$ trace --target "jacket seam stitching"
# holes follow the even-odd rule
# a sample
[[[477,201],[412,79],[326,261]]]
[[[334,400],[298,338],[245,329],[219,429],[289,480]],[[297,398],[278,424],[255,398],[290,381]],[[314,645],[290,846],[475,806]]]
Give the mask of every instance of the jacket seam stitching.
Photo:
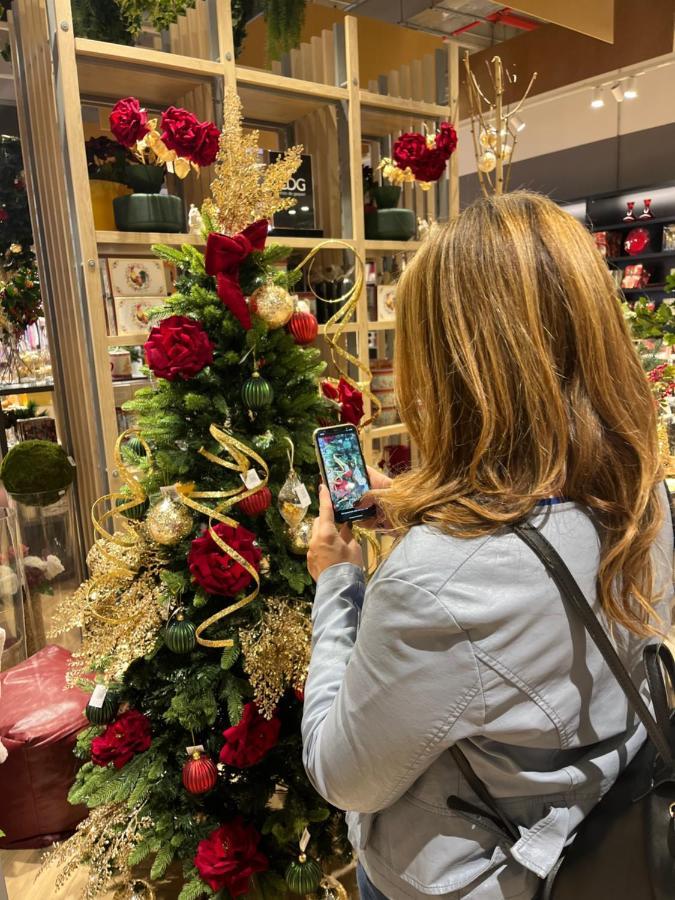
[[[477,656],[487,665],[503,675],[507,675],[526,695],[533,702],[547,715],[555,727],[560,739],[561,749],[568,749],[570,745],[570,740],[563,722],[557,714],[531,685],[524,681],[501,662],[493,657],[482,648],[476,647],[471,643],[472,649]]]

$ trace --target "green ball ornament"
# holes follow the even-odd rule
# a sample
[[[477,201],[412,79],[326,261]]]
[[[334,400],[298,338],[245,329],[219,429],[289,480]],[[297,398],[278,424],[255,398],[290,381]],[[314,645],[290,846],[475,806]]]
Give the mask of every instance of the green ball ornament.
[[[15,445],[4,458],[0,470],[0,476],[8,492],[13,495],[25,496],[30,494],[30,500],[26,499],[31,505],[46,506],[56,502],[73,481],[73,468],[66,452],[60,445],[46,440],[28,440]]]
[[[143,519],[148,508],[149,504],[147,498],[146,500],[120,512],[120,515],[130,520],[139,521]],[[132,498],[128,496],[123,498],[119,498],[116,502],[117,507],[124,505]]]
[[[108,690],[101,706],[92,706],[89,702],[85,708],[85,714],[88,721],[93,725],[105,725],[111,723],[116,716],[119,706],[119,700],[116,694]]]
[[[272,404],[274,395],[272,387],[269,382],[265,379],[256,371],[243,385],[241,394],[244,405],[251,411],[258,411],[268,407]]]
[[[320,885],[323,875],[323,871],[319,863],[314,859],[303,853],[296,860],[291,862],[286,870],[285,877],[286,883],[290,891],[296,894],[305,895],[316,891]]]
[[[172,622],[168,624],[165,630],[165,643],[169,650],[177,654],[187,654],[193,649],[196,643],[196,630],[193,623],[185,619],[182,613],[178,613]]]

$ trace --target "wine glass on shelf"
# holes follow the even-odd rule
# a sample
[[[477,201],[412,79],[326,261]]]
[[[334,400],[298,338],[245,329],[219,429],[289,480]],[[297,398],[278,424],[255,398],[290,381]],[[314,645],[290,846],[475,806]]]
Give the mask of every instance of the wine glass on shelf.
[[[643,200],[644,208],[642,213],[639,218],[643,220],[653,218],[653,213],[651,210],[651,205],[652,201],[650,197]]]

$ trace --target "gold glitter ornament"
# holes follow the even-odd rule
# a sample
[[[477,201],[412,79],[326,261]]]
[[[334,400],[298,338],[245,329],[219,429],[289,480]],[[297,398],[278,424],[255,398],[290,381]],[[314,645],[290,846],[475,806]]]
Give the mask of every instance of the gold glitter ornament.
[[[268,282],[256,290],[250,297],[249,303],[251,311],[265,322],[270,329],[276,329],[284,326],[292,317],[294,310],[294,299],[285,288]]]
[[[188,508],[179,500],[173,487],[171,488],[162,488],[162,497],[149,511],[146,518],[146,526],[149,535],[154,542],[164,546],[173,546],[189,535],[194,525],[192,515]]]
[[[309,520],[303,520],[295,527],[288,526],[285,530],[285,536],[288,543],[289,550],[295,555],[302,556],[307,554],[312,532],[312,522]]]
[[[349,896],[345,888],[337,879],[330,875],[327,875],[322,879],[318,895],[319,900],[349,900]]]

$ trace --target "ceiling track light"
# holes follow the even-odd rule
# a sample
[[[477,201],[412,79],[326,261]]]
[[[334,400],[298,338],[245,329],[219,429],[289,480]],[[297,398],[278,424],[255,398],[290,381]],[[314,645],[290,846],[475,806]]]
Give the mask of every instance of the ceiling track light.
[[[520,133],[525,127],[526,123],[516,115],[511,115],[508,119],[509,129],[514,133]]]
[[[615,100],[619,103],[623,102],[624,98],[624,89],[622,83],[618,82],[611,86],[611,92]]]
[[[626,81],[624,91],[623,93],[624,99],[630,100],[631,99],[636,99],[638,96],[637,81],[636,77],[633,76]]]
[[[591,102],[591,107],[595,109],[603,108],[605,106],[604,93],[602,87],[595,87],[593,90]]]

